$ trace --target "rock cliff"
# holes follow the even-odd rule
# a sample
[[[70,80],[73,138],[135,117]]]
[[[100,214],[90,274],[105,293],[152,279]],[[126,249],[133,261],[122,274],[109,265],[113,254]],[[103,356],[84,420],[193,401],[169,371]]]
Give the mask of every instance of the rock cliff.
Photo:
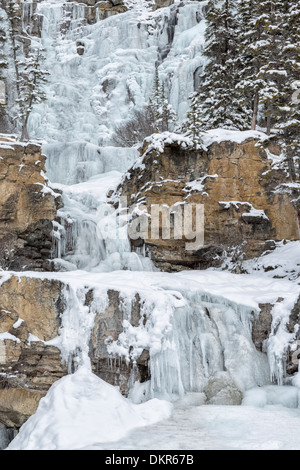
[[[60,349],[52,343],[59,336],[62,323],[62,317],[67,305],[66,289],[69,289],[63,282],[54,279],[23,276],[3,276],[0,292],[0,422],[8,428],[19,428],[35,411],[40,400],[54,382],[71,371],[67,369],[73,367],[71,358],[68,364],[63,360]],[[114,290],[107,290],[107,307],[102,310],[96,308],[94,325],[90,337],[89,354],[94,373],[113,385],[119,386],[125,396],[128,392],[128,387],[133,365],[124,361],[120,358],[114,359],[108,354],[107,347],[108,341],[116,340],[123,330],[123,320],[127,318],[120,293]],[[138,359],[135,379],[143,382],[149,379],[148,365],[149,353],[145,350]],[[131,326],[138,326],[141,314],[140,298],[137,294],[130,308]],[[85,306],[91,310],[93,302],[93,289],[89,289],[85,296]]]
[[[283,189],[289,182],[285,172],[273,166],[267,150],[255,138],[249,138],[240,143],[225,141],[212,143],[207,150],[196,150],[186,149],[176,143],[165,145],[163,153],[144,146],[141,165],[135,165],[130,169],[116,193],[126,197],[131,208],[139,204],[145,205],[149,216],[153,204],[174,208],[174,205],[204,204],[204,246],[197,250],[186,250],[186,238],[175,239],[171,229],[171,239],[152,239],[150,229],[144,239],[132,240],[133,247],[144,245],[151,258],[160,269],[168,271],[190,268],[203,269],[214,266],[220,266],[224,257],[229,254],[248,259],[259,255],[280,240],[299,240],[299,219],[300,209],[292,200],[296,201],[299,194],[294,191],[292,195]]]
[[[0,265],[2,269],[21,270],[51,270],[51,264],[49,260],[51,256],[52,238],[52,222],[55,218],[57,210],[61,205],[60,194],[54,192],[47,186],[47,182],[44,176],[45,166],[45,158],[42,154],[40,145],[30,143],[24,144],[16,142],[13,137],[2,137],[0,139]]]
[[[66,367],[61,361],[60,350],[56,347],[45,343],[57,337],[60,324],[60,317],[64,308],[62,292],[62,286],[61,282],[24,277],[12,276],[2,283],[0,293],[0,422],[9,428],[20,427],[35,411],[40,399],[54,382],[67,373]]]

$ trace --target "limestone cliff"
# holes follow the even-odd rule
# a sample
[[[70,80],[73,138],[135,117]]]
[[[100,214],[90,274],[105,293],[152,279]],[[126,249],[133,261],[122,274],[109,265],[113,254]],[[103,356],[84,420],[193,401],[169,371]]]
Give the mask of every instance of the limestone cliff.
[[[52,222],[56,216],[57,209],[61,204],[60,194],[54,192],[47,186],[47,182],[44,176],[45,166],[45,158],[42,154],[40,145],[30,143],[26,144],[16,142],[13,137],[1,136],[0,141],[0,265],[2,269],[21,270],[51,270],[50,262],[52,242]]]
[[[54,382],[71,371],[62,357],[60,348],[51,343],[59,336],[63,314],[67,306],[67,294],[69,287],[59,280],[48,278],[29,277],[25,276],[3,276],[0,292],[0,422],[8,428],[19,428],[35,411],[40,400]],[[120,358],[112,359],[107,350],[107,341],[116,340],[123,330],[123,320],[127,317],[119,291],[107,290],[107,306],[102,310],[96,307],[94,326],[91,332],[89,350],[93,372],[108,382],[119,387],[123,394],[127,394],[133,363],[127,363]],[[145,349],[138,360],[135,379],[143,382],[149,378],[148,366],[149,354]],[[141,315],[140,299],[137,294],[130,308],[131,325],[138,326]],[[84,302],[86,307],[93,310],[93,288],[86,293]],[[72,368],[72,358],[68,366]]]
[[[60,324],[60,316],[64,309],[62,286],[60,282],[32,278],[11,276],[6,282],[2,283],[0,291],[0,399],[0,422],[9,428],[20,427],[35,411],[40,399],[54,382],[67,373],[65,365],[61,361],[60,350],[56,347],[45,343],[57,336]]]
[[[204,204],[204,246],[198,250],[185,250],[186,239],[151,239],[150,229],[144,240],[132,241],[133,247],[145,245],[147,251],[156,265],[162,270],[171,271],[185,268],[200,269],[220,265],[224,254],[234,253],[240,257],[251,258],[257,256],[274,245],[274,240],[299,240],[299,207],[291,202],[297,200],[295,192],[291,195],[282,189],[289,181],[284,171],[274,168],[266,150],[252,137],[240,143],[226,141],[212,143],[207,150],[188,150],[177,144],[166,144],[162,153],[144,146],[142,164],[133,166],[127,174],[117,192],[118,195],[126,196],[131,207],[140,203],[146,204],[149,215],[153,204],[172,206],[176,204]]]

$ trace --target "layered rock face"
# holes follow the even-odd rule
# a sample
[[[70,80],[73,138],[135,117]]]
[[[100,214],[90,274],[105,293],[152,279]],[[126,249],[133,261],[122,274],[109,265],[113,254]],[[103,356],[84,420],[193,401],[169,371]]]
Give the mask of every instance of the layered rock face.
[[[0,265],[3,269],[18,270],[51,270],[51,264],[49,260],[51,256],[52,238],[52,222],[56,216],[57,210],[61,205],[60,194],[54,192],[48,187],[43,173],[45,169],[45,156],[42,155],[40,146],[35,144],[23,144],[15,142],[12,138],[1,136],[0,141]]]
[[[73,366],[71,357],[68,364],[63,360],[60,349],[51,343],[59,336],[62,323],[62,317],[67,305],[66,290],[68,286],[57,280],[23,276],[10,276],[6,281],[3,277],[0,293],[0,422],[8,428],[19,428],[35,411],[39,402],[53,383],[68,373]],[[112,359],[107,350],[108,343],[116,339],[123,330],[123,321],[127,316],[119,292],[109,289],[107,293],[108,301],[105,310],[96,309],[94,326],[90,336],[89,353],[93,372],[107,382],[118,386],[125,396],[128,392],[129,383],[134,365],[118,359]],[[148,351],[143,351],[134,372],[134,379],[142,382],[149,379],[148,367],[149,355]],[[141,314],[141,306],[138,294],[132,303],[129,316],[132,326],[138,326]],[[92,288],[85,295],[85,305],[94,310]]]
[[[84,13],[84,18],[88,24],[93,24],[100,20],[103,20],[111,16],[122,13],[126,12],[128,9],[124,4],[122,0],[96,1],[98,0],[76,0],[71,3],[79,3],[86,6]]]
[[[66,22],[61,25],[62,32],[66,32],[68,29],[71,22],[78,20],[83,24],[93,24],[100,20],[102,20],[114,15],[125,12],[129,9],[124,5],[123,0],[110,0],[106,1],[88,0],[72,0],[62,3],[62,8],[64,8],[66,12]],[[37,5],[44,0],[34,0],[27,3],[17,0],[19,7],[15,20],[15,27],[22,32],[23,28],[32,36],[40,37],[41,35],[43,24],[43,15],[38,12]],[[30,40],[26,39],[24,35],[23,41],[26,52],[26,45],[30,44]],[[6,5],[4,0],[1,1],[0,6],[5,9]],[[80,11],[77,9],[81,7]]]
[[[60,351],[57,347],[45,343],[55,338],[58,334],[60,323],[60,317],[64,309],[64,303],[62,293],[62,284],[58,281],[33,278],[12,276],[2,283],[0,291],[0,422],[9,428],[20,427],[35,411],[40,400],[53,383],[67,373],[66,366],[62,363]]]
[[[59,281],[35,278],[11,276],[8,280],[2,283],[0,291],[0,306],[1,310],[0,323],[0,368],[2,375],[0,379],[0,388],[23,388],[40,391],[45,391],[59,378],[66,373],[66,368],[62,366],[61,361],[60,350],[56,347],[45,343],[57,337],[61,321],[60,317],[65,307],[62,289],[63,285]]]
[[[16,0],[16,4],[19,8],[17,9],[16,14],[13,20],[14,26],[17,29],[21,32],[23,31],[23,26],[26,30],[26,32],[32,36],[40,37],[42,27],[43,17],[37,13],[37,4],[43,0],[35,0],[31,2],[22,2],[22,0]],[[22,41],[25,48],[30,43],[30,39],[23,34]],[[3,0],[0,3],[0,7],[5,10],[7,7],[7,1]]]
[[[221,265],[224,253],[234,253],[240,257],[251,258],[257,256],[274,245],[274,240],[299,240],[299,212],[291,200],[296,198],[281,190],[279,186],[289,182],[283,170],[272,169],[272,162],[263,148],[255,139],[251,138],[240,144],[234,142],[226,141],[211,144],[207,151],[186,150],[177,144],[167,144],[162,153],[144,148],[144,156],[142,164],[131,168],[118,191],[119,195],[126,196],[130,206],[143,203],[146,207],[149,216],[153,205],[159,205],[171,208],[180,205],[202,204],[204,208],[204,245],[198,249],[186,250],[187,240],[184,236],[180,239],[174,239],[174,222],[171,217],[171,238],[151,238],[150,228],[144,239],[132,240],[133,246],[145,246],[153,261],[160,269],[169,271],[187,268],[200,269]]]
[[[108,299],[108,305],[104,312],[97,312],[95,319],[95,324],[91,335],[90,344],[90,355],[93,372],[104,380],[113,385],[119,386],[121,391],[124,395],[128,395],[128,390],[130,378],[133,371],[133,364],[122,360],[122,358],[112,358],[108,353],[107,347],[112,341],[116,341],[124,329],[123,322],[127,315],[124,310],[123,303],[118,291],[112,290],[107,291]],[[144,382],[149,379],[148,363],[150,358],[149,351],[144,350],[141,355],[137,360],[137,367],[134,372],[134,379],[140,382]],[[133,327],[138,326],[141,316],[141,306],[139,294],[137,294],[131,306],[129,317],[130,317],[130,323]]]

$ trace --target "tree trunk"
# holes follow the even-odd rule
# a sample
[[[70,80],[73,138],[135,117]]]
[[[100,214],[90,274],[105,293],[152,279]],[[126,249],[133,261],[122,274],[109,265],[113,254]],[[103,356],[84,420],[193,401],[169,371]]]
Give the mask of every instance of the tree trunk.
[[[29,141],[29,135],[27,127],[28,124],[29,114],[28,112],[23,123],[22,130],[21,138],[21,142],[28,141]]]
[[[272,116],[268,115],[266,120],[267,122],[267,135],[270,135],[271,131],[271,117]]]
[[[251,128],[252,130],[256,130],[257,122],[258,113],[259,97],[258,91],[256,91],[255,94],[254,98],[253,113],[252,124]]]
[[[293,157],[293,153],[290,147],[287,147],[286,154],[288,166],[289,171],[289,175],[292,182],[296,181],[296,170],[294,161]]]

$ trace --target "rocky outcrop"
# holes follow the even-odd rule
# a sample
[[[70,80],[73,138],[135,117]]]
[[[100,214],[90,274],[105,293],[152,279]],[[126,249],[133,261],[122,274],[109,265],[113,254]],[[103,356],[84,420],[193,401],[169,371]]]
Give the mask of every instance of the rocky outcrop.
[[[134,373],[134,379],[143,382],[149,379],[148,363],[150,358],[149,351],[144,350],[140,357],[137,360],[136,368],[133,370],[134,365],[131,361],[127,362],[121,358],[112,358],[108,353],[107,346],[112,342],[117,340],[119,336],[123,331],[123,322],[127,315],[124,311],[122,300],[118,291],[110,290],[107,292],[108,298],[108,306],[104,312],[100,312],[96,315],[94,328],[91,335],[90,346],[90,354],[93,372],[104,380],[113,385],[119,386],[121,391],[124,395],[128,395],[128,387],[131,374]],[[137,294],[131,306],[129,317],[132,326],[138,326],[141,315],[141,305],[139,295]]]
[[[30,2],[23,2],[20,0],[16,0],[15,4],[17,5],[16,14],[13,20],[15,29],[20,31],[20,35],[24,29],[28,35],[40,37],[41,35],[43,20],[43,16],[37,13],[37,4],[43,0],[34,0]],[[22,35],[20,39],[24,45],[26,51],[26,46],[30,43],[30,39]],[[6,0],[2,0],[0,3],[1,8],[6,9],[7,5]]]
[[[227,372],[219,372],[210,378],[204,390],[206,397],[206,403],[210,405],[216,405],[237,406],[241,405],[243,396],[242,392],[239,390]]]
[[[278,190],[279,185],[289,182],[283,170],[272,169],[272,163],[263,147],[252,137],[241,143],[226,141],[212,143],[207,150],[189,150],[176,143],[166,144],[163,152],[144,148],[142,162],[130,169],[118,190],[118,195],[126,196],[131,208],[142,203],[150,217],[152,205],[161,205],[169,208],[197,204],[204,206],[204,244],[198,249],[186,250],[187,237],[174,238],[174,223],[170,217],[171,237],[151,237],[150,229],[145,236],[132,241],[133,248],[144,245],[154,262],[160,269],[168,271],[190,268],[205,268],[221,265],[224,253],[247,259],[257,256],[274,245],[274,240],[299,240],[299,226],[297,209],[291,201],[292,197],[287,193]]]
[[[52,270],[50,261],[52,244],[52,221],[56,218],[57,209],[62,206],[60,194],[53,192],[48,186],[44,176],[45,166],[45,156],[42,155],[40,146],[32,143],[25,144],[15,142],[12,137],[1,135],[0,140],[0,268],[14,270]]]
[[[62,364],[60,350],[56,347],[46,343],[57,337],[61,321],[61,316],[65,307],[63,292],[63,285],[60,281],[35,278],[11,276],[0,287],[0,388],[24,389],[42,392],[47,391],[52,384],[66,373],[66,367]]]
[[[0,449],[5,447],[14,435],[14,430],[19,428],[35,411],[40,400],[52,384],[67,373],[66,364],[62,363],[61,352],[57,347],[46,343],[57,337],[61,321],[61,316],[65,308],[63,294],[63,285],[60,281],[35,278],[11,276],[6,281],[3,277],[0,289]]]
[[[34,414],[38,406],[40,399],[46,394],[40,392],[21,389],[4,389],[0,391],[0,401],[1,405],[0,410],[0,422],[4,424],[8,428],[21,427],[27,420],[30,416]]]
[[[258,315],[253,314],[252,329],[252,340],[257,349],[262,352],[265,352],[264,347],[265,342],[270,336],[273,318],[271,313],[274,305],[268,304],[259,304],[260,311]]]
[[[68,369],[72,364],[67,364],[63,361],[60,349],[51,343],[60,333],[62,316],[66,308],[68,286],[57,280],[23,276],[10,276],[6,281],[3,277],[0,292],[0,422],[9,428],[19,428],[35,410],[39,402],[53,383],[68,373]],[[107,293],[108,300],[106,309],[100,311],[96,309],[94,326],[90,338],[90,356],[93,372],[109,383],[119,386],[122,393],[127,396],[130,378],[134,375],[134,379],[143,382],[149,379],[148,365],[149,353],[145,349],[134,364],[108,354],[107,347],[113,340],[117,340],[123,329],[123,320],[130,318],[131,326],[138,326],[141,318],[141,303],[138,293],[133,300],[130,311],[126,310],[119,292],[109,289]],[[85,296],[85,304],[90,310],[95,308],[93,304],[94,296],[92,288]]]
[[[122,0],[110,0],[106,1],[92,0],[74,0],[70,3],[85,5],[83,23],[83,25],[85,21],[88,24],[93,24],[100,20],[103,20],[109,17],[122,13],[126,12],[128,9]],[[72,20],[71,16],[69,19]]]
[[[170,6],[174,4],[174,0],[155,0],[155,5],[154,3],[153,9],[156,10],[160,8],[166,7]]]

